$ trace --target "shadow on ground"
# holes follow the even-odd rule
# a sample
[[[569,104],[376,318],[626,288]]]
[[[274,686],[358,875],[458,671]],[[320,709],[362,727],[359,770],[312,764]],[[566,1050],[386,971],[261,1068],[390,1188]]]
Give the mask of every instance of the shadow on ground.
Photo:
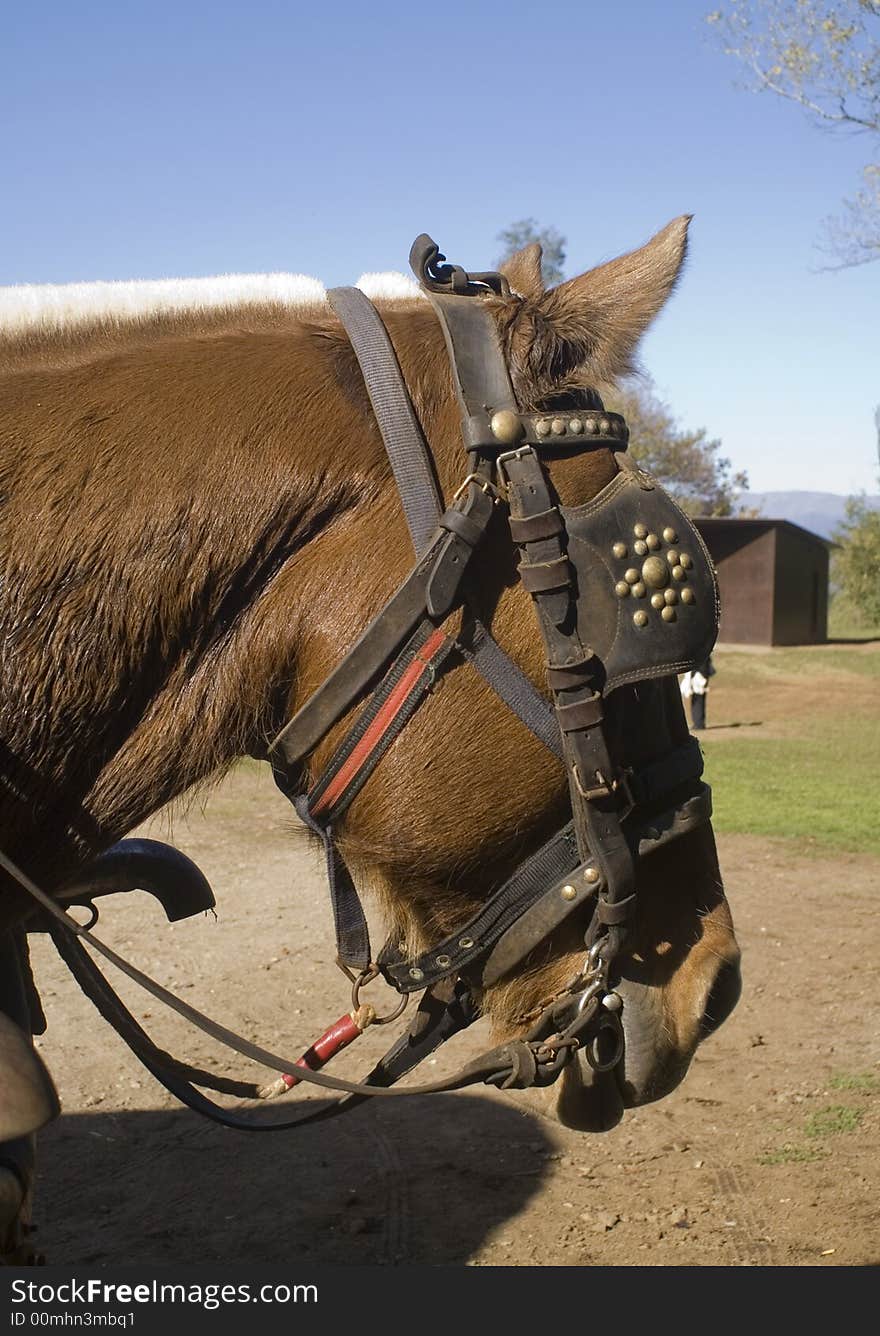
[[[533,1119],[490,1099],[458,1095],[409,1099],[353,1112],[338,1121],[284,1133],[256,1135],[234,1132],[206,1123],[189,1112],[130,1112],[65,1116],[40,1136],[35,1217],[38,1244],[50,1264],[118,1265],[127,1263],[278,1262],[393,1264],[400,1262],[462,1264],[494,1232],[519,1212],[540,1187],[553,1146]]]

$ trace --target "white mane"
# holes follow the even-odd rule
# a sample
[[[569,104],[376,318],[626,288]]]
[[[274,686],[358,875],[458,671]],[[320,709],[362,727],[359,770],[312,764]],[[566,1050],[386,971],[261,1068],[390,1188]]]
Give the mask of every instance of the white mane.
[[[271,274],[227,274],[212,277],[13,286],[0,288],[0,332],[14,333],[32,330],[54,331],[99,319],[110,319],[120,324],[147,316],[175,312],[232,308],[247,303],[277,303],[292,307],[312,306],[326,301],[326,289],[319,280],[300,274],[275,273]],[[415,282],[402,273],[386,272],[363,274],[356,285],[374,300],[402,300],[423,295]]]

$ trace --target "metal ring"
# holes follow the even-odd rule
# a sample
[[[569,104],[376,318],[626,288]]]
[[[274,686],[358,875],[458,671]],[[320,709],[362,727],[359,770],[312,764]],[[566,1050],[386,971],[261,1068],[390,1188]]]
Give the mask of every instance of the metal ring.
[[[361,989],[376,979],[380,973],[377,965],[371,964],[353,981],[351,998],[353,1011],[357,1011],[361,1004],[360,999],[360,993]],[[384,1016],[376,1015],[370,1024],[381,1025],[387,1024],[399,1018],[405,1010],[409,1001],[409,994],[403,994],[400,1003],[395,1010]]]
[[[598,1072],[609,1071],[621,1061],[624,1053],[624,1035],[622,1026],[615,1013],[602,1012],[599,1024],[585,1047],[586,1057],[591,1067]],[[607,1032],[613,1032],[615,1042],[612,1054],[606,1057],[602,1053],[599,1046]]]

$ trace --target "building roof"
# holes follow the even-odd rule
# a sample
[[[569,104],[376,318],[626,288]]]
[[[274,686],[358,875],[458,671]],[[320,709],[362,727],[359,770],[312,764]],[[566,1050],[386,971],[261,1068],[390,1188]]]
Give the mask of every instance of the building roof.
[[[776,528],[790,531],[828,549],[840,546],[831,540],[788,520],[765,517],[735,517],[697,516],[691,520],[702,533],[706,529],[737,529],[742,532],[746,532],[750,529],[757,533]]]

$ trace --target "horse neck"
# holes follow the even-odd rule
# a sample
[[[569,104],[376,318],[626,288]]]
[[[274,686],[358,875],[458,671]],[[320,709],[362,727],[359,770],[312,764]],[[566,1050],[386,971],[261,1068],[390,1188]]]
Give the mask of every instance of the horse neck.
[[[392,568],[406,569],[408,547],[381,444],[367,426],[364,388],[352,374],[349,349],[326,326],[290,326],[254,334],[214,331],[211,336],[145,340],[60,367],[30,367],[8,376],[3,397],[7,444],[0,468],[3,520],[0,538],[0,776],[4,785],[0,838],[8,852],[24,854],[32,870],[60,876],[132,828],[154,810],[247,752],[258,752],[280,722],[292,684],[299,683],[298,643],[334,639],[333,618],[358,631],[358,597],[377,607],[388,593],[387,579],[373,569],[365,539],[377,525]]]

